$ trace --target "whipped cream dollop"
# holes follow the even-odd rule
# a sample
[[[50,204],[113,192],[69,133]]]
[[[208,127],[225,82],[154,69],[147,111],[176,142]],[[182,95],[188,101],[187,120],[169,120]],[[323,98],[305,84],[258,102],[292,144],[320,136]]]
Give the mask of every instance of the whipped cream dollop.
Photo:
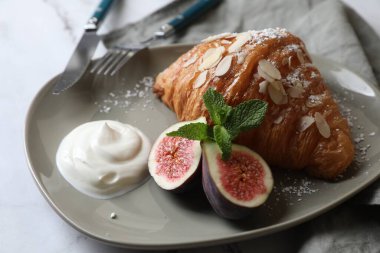
[[[147,163],[151,145],[149,139],[138,129],[130,125],[110,120],[103,120],[85,123],[77,127],[68,134],[62,141],[58,149],[56,156],[56,162],[59,170],[63,177],[75,188],[81,192],[90,196],[103,199],[115,197],[123,194],[141,184],[148,175]]]

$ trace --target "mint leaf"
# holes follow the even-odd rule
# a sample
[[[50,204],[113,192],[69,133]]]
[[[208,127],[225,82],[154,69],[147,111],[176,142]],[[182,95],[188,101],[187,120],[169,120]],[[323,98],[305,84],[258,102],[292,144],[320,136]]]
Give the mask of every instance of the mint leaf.
[[[181,127],[176,131],[173,131],[166,134],[168,136],[173,136],[171,137],[177,136],[182,137],[193,140],[206,141],[212,141],[213,139],[213,135],[211,131],[213,131],[211,129],[207,124],[198,122],[199,123],[190,123],[185,125]]]
[[[230,158],[232,149],[232,140],[242,131],[257,127],[261,124],[264,118],[268,105],[265,101],[257,100],[254,99],[246,101],[233,108],[225,103],[223,96],[210,87],[203,96],[203,100],[206,107],[214,124],[213,128],[204,123],[190,123],[181,127],[176,131],[167,133],[167,136],[177,136],[193,140],[206,141],[215,141],[218,145],[222,152],[222,159],[227,160]]]
[[[231,112],[228,120],[225,125],[226,128],[231,135],[233,140],[241,131],[244,131],[249,129],[258,127],[262,122],[266,113],[268,105],[267,103],[261,100],[254,99],[250,100],[244,102],[233,108],[232,112]]]
[[[223,96],[214,89],[210,88],[205,92],[203,96],[203,100],[206,107],[209,113],[211,118],[215,125],[222,125],[224,124],[232,109],[232,107],[231,107],[225,103]]]
[[[223,160],[227,160],[230,158],[232,147],[232,139],[229,133],[224,127],[219,125],[215,125],[213,129],[214,137],[215,140],[222,152],[222,158]]]

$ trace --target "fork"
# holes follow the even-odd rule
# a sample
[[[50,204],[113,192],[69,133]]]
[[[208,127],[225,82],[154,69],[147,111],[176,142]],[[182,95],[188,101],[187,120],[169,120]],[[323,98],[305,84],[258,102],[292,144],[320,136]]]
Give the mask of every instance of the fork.
[[[114,76],[129,60],[135,53],[149,46],[152,42],[167,38],[186,27],[207,11],[218,5],[223,0],[199,0],[194,4],[192,5],[180,14],[167,23],[161,26],[152,36],[145,40],[141,41],[136,45],[131,45],[123,47],[116,46],[108,50],[106,54],[91,68],[90,73],[98,75],[110,76]]]

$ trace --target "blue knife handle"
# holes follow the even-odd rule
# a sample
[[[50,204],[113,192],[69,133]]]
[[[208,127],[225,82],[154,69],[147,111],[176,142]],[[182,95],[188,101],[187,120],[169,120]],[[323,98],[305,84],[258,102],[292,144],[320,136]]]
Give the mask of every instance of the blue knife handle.
[[[114,0],[101,0],[95,11],[85,26],[85,30],[89,30],[94,31],[92,30],[97,30],[100,24],[104,18]]]
[[[187,9],[182,13],[178,15],[166,24],[161,27],[160,29],[162,33],[161,37],[167,37],[172,34],[172,33],[177,32],[185,27],[195,20],[203,14],[219,4],[222,0],[198,0],[198,1]]]

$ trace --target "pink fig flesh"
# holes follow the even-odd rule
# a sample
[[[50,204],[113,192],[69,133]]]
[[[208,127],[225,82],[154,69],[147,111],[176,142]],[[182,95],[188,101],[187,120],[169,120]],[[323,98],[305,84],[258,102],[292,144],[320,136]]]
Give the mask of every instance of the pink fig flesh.
[[[252,213],[252,209],[264,203],[268,197],[273,187],[273,181],[271,172],[268,166],[260,156],[248,148],[234,144],[232,148],[231,158],[225,162],[221,158],[221,152],[218,146],[214,143],[204,143],[203,148],[202,173],[202,182],[205,193],[211,205],[217,214],[225,218],[232,219],[240,219]]]
[[[199,122],[206,123],[204,116],[194,121],[179,122],[179,123],[173,125],[164,131],[157,139],[152,147],[149,157],[148,165],[150,174],[158,185],[165,190],[172,190],[178,192],[185,191],[188,185],[195,177],[197,173],[201,157],[201,148],[200,141],[190,140],[185,138],[166,136],[167,133],[178,130],[182,126],[186,124]]]

